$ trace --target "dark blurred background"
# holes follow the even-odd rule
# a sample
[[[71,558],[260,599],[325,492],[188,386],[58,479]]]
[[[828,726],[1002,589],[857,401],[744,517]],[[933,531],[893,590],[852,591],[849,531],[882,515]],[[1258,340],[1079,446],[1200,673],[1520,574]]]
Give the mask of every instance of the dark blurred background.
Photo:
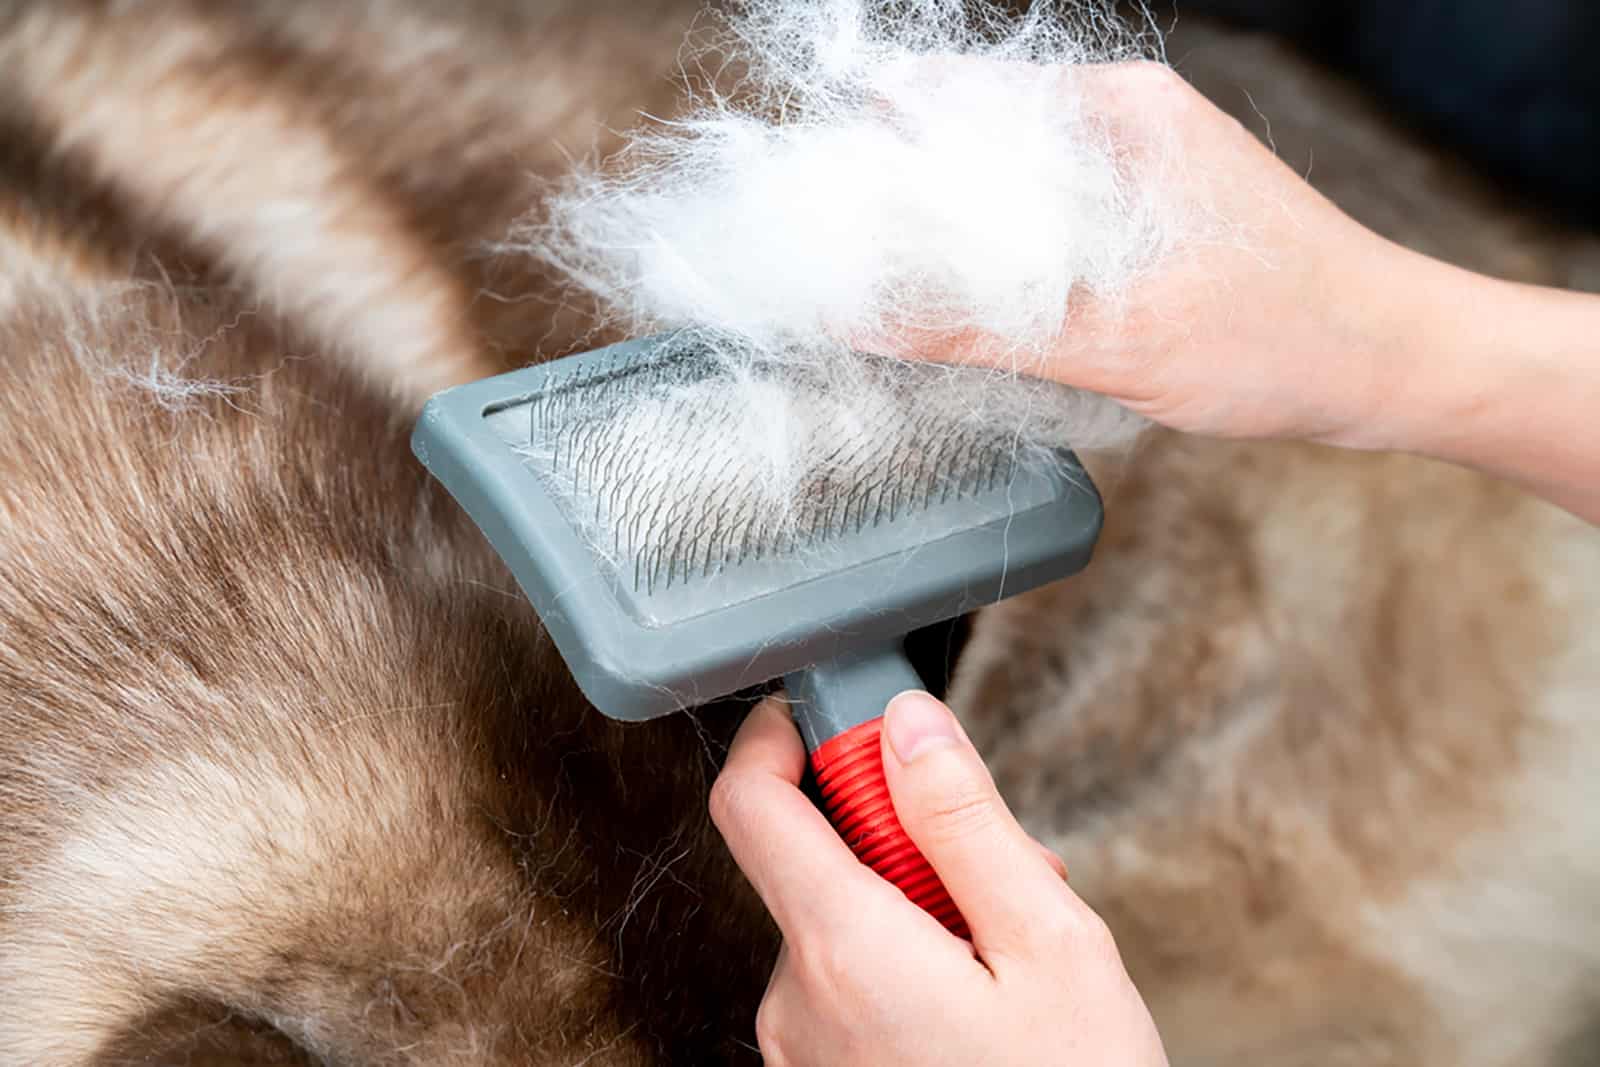
[[[1216,15],[1236,24],[1283,34],[1320,60],[1355,77],[1382,98],[1395,113],[1428,136],[1451,147],[1515,189],[1521,199],[1533,201],[1567,221],[1600,229],[1600,0],[1166,0],[1169,13]]]

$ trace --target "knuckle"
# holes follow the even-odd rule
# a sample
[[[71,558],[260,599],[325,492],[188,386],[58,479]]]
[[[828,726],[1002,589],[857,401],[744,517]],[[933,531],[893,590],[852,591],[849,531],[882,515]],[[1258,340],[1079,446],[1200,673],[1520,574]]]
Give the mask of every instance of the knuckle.
[[[1091,913],[1083,924],[1083,929],[1079,936],[1079,942],[1084,953],[1091,958],[1101,963],[1117,963],[1120,967],[1120,954],[1109,926],[1098,916]]]
[[[808,972],[831,988],[840,988],[853,982],[857,964],[855,946],[848,938],[818,936],[807,941],[801,952]]]
[[[724,832],[741,820],[748,806],[749,783],[744,775],[738,772],[725,771],[713,782],[709,799],[709,809],[714,824]]]
[[[1039,920],[1043,928],[1041,932],[1045,941],[1072,956],[1094,962],[1101,962],[1118,959],[1118,953],[1112,933],[1103,919],[1085,905],[1074,903],[1073,905],[1049,909]]]
[[[996,819],[995,797],[992,790],[977,782],[964,781],[943,785],[927,801],[922,813],[924,822],[930,832],[940,841],[958,841],[992,830]]]
[[[1189,94],[1188,85],[1172,68],[1163,63],[1152,60],[1137,60],[1116,65],[1113,84],[1115,93],[1122,98],[1124,108],[1147,108],[1155,106],[1167,109],[1177,109],[1182,107]]]
[[[840,931],[826,936],[820,934],[806,940],[799,952],[807,978],[807,984],[815,990],[823,991],[830,1002],[845,1004],[859,1004],[864,996],[875,988],[874,974],[879,954],[861,938]]]
[[[1157,76],[1153,69],[1161,65],[1146,59],[1129,59],[1101,66],[1094,66],[1087,69],[1097,84],[1107,89],[1119,92],[1133,92],[1147,80],[1151,80]]]
[[[1148,59],[1139,59],[1128,64],[1128,74],[1137,84],[1151,92],[1168,92],[1177,90],[1184,84],[1180,76],[1167,64]]]

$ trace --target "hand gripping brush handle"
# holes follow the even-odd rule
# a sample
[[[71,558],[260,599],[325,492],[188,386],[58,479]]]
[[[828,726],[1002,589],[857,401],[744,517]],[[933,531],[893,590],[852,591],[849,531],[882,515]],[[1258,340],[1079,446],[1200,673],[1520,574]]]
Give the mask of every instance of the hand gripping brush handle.
[[[786,685],[829,819],[858,858],[958,936],[971,939],[966,924],[941,880],[901,825],[888,792],[881,752],[882,710],[896,694],[924,686],[897,641],[861,650],[787,675]]]
[[[690,334],[636,340],[446,390],[428,402],[412,437],[413,451],[472,517],[515,576],[584,693],[602,712],[624,721],[649,719],[785,678],[830,819],[858,857],[959,935],[967,929],[940,881],[903,831],[886,790],[880,752],[881,715],[890,697],[923,684],[901,652],[905,634],[1077,572],[1087,564],[1103,520],[1100,498],[1074,455],[1063,450],[1019,456],[1012,427],[981,427],[922,399],[949,382],[948,371],[862,357],[874,387],[843,399],[789,364],[744,368],[798,409],[840,413],[821,465],[779,524],[734,427],[750,424],[746,397]]]

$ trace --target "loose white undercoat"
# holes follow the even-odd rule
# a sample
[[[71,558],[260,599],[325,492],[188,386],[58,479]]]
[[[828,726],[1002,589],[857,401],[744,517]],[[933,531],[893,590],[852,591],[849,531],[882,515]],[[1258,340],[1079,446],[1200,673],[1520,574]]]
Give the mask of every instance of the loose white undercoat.
[[[1037,4],[1021,19],[949,0],[830,0],[824,3],[757,0],[715,31],[690,62],[688,111],[682,118],[646,122],[612,160],[575,172],[517,239],[533,254],[560,269],[634,336],[672,328],[712,355],[724,372],[673,392],[641,389],[629,421],[647,426],[670,487],[708,475],[725,480],[725,457],[748,457],[748,511],[779,526],[790,521],[817,484],[880,477],[883,468],[836,471],[839,435],[854,413],[870,418],[875,436],[888,441],[931,412],[948,425],[950,439],[966,426],[1012,438],[1019,453],[1126,444],[1143,422],[1111,401],[1027,376],[1061,348],[1073,308],[1082,300],[1113,307],[1181,237],[1184,219],[1163,190],[1165,167],[1142,165],[1137,178],[1073,75],[1083,64],[1161,56],[1157,35],[1122,22],[1100,4]],[[886,369],[864,369],[860,352],[898,354],[912,335],[935,347],[961,338],[984,337],[985,367],[953,367],[935,375],[892,359]],[[681,409],[762,412],[761,418],[729,418],[717,449],[705,449],[705,434],[687,435],[684,455],[673,453],[660,408],[667,401]],[[601,440],[638,443],[636,434],[606,432]],[[1141,156],[1159,162],[1161,145],[1142,145]],[[579,509],[597,510],[579,486]]]

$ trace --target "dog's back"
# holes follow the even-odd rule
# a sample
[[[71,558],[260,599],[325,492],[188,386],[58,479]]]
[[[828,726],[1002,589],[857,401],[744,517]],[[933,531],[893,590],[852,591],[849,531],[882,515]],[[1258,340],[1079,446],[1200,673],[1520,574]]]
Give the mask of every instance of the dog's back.
[[[732,714],[618,727],[583,703],[515,587],[470,525],[411,461],[404,438],[424,391],[571,345],[587,327],[530,265],[484,252],[536,195],[526,181],[672,92],[666,78],[690,10],[517,4],[328,6],[15,4],[0,15],[0,912],[0,1062],[705,1063],[754,1059],[750,1023],[775,947],[773,931],[707,825],[703,802]],[[1180,1063],[1533,1063],[1553,1057],[1594,979],[1596,846],[1581,770],[1595,764],[1597,540],[1572,520],[1484,479],[1410,460],[1157,438],[1105,479],[1111,524],[1095,566],[1080,579],[982,618],[953,694],[1023,817],[1066,851],[1076,882],[1108,916]],[[1468,193],[1420,189],[1416,169],[1447,165],[1389,135],[1357,102],[1271,47],[1205,33],[1175,48],[1228,107],[1250,112],[1217,71],[1254,63],[1254,101],[1318,144],[1314,177],[1376,224],[1461,261],[1538,280],[1563,280],[1573,248]]]

